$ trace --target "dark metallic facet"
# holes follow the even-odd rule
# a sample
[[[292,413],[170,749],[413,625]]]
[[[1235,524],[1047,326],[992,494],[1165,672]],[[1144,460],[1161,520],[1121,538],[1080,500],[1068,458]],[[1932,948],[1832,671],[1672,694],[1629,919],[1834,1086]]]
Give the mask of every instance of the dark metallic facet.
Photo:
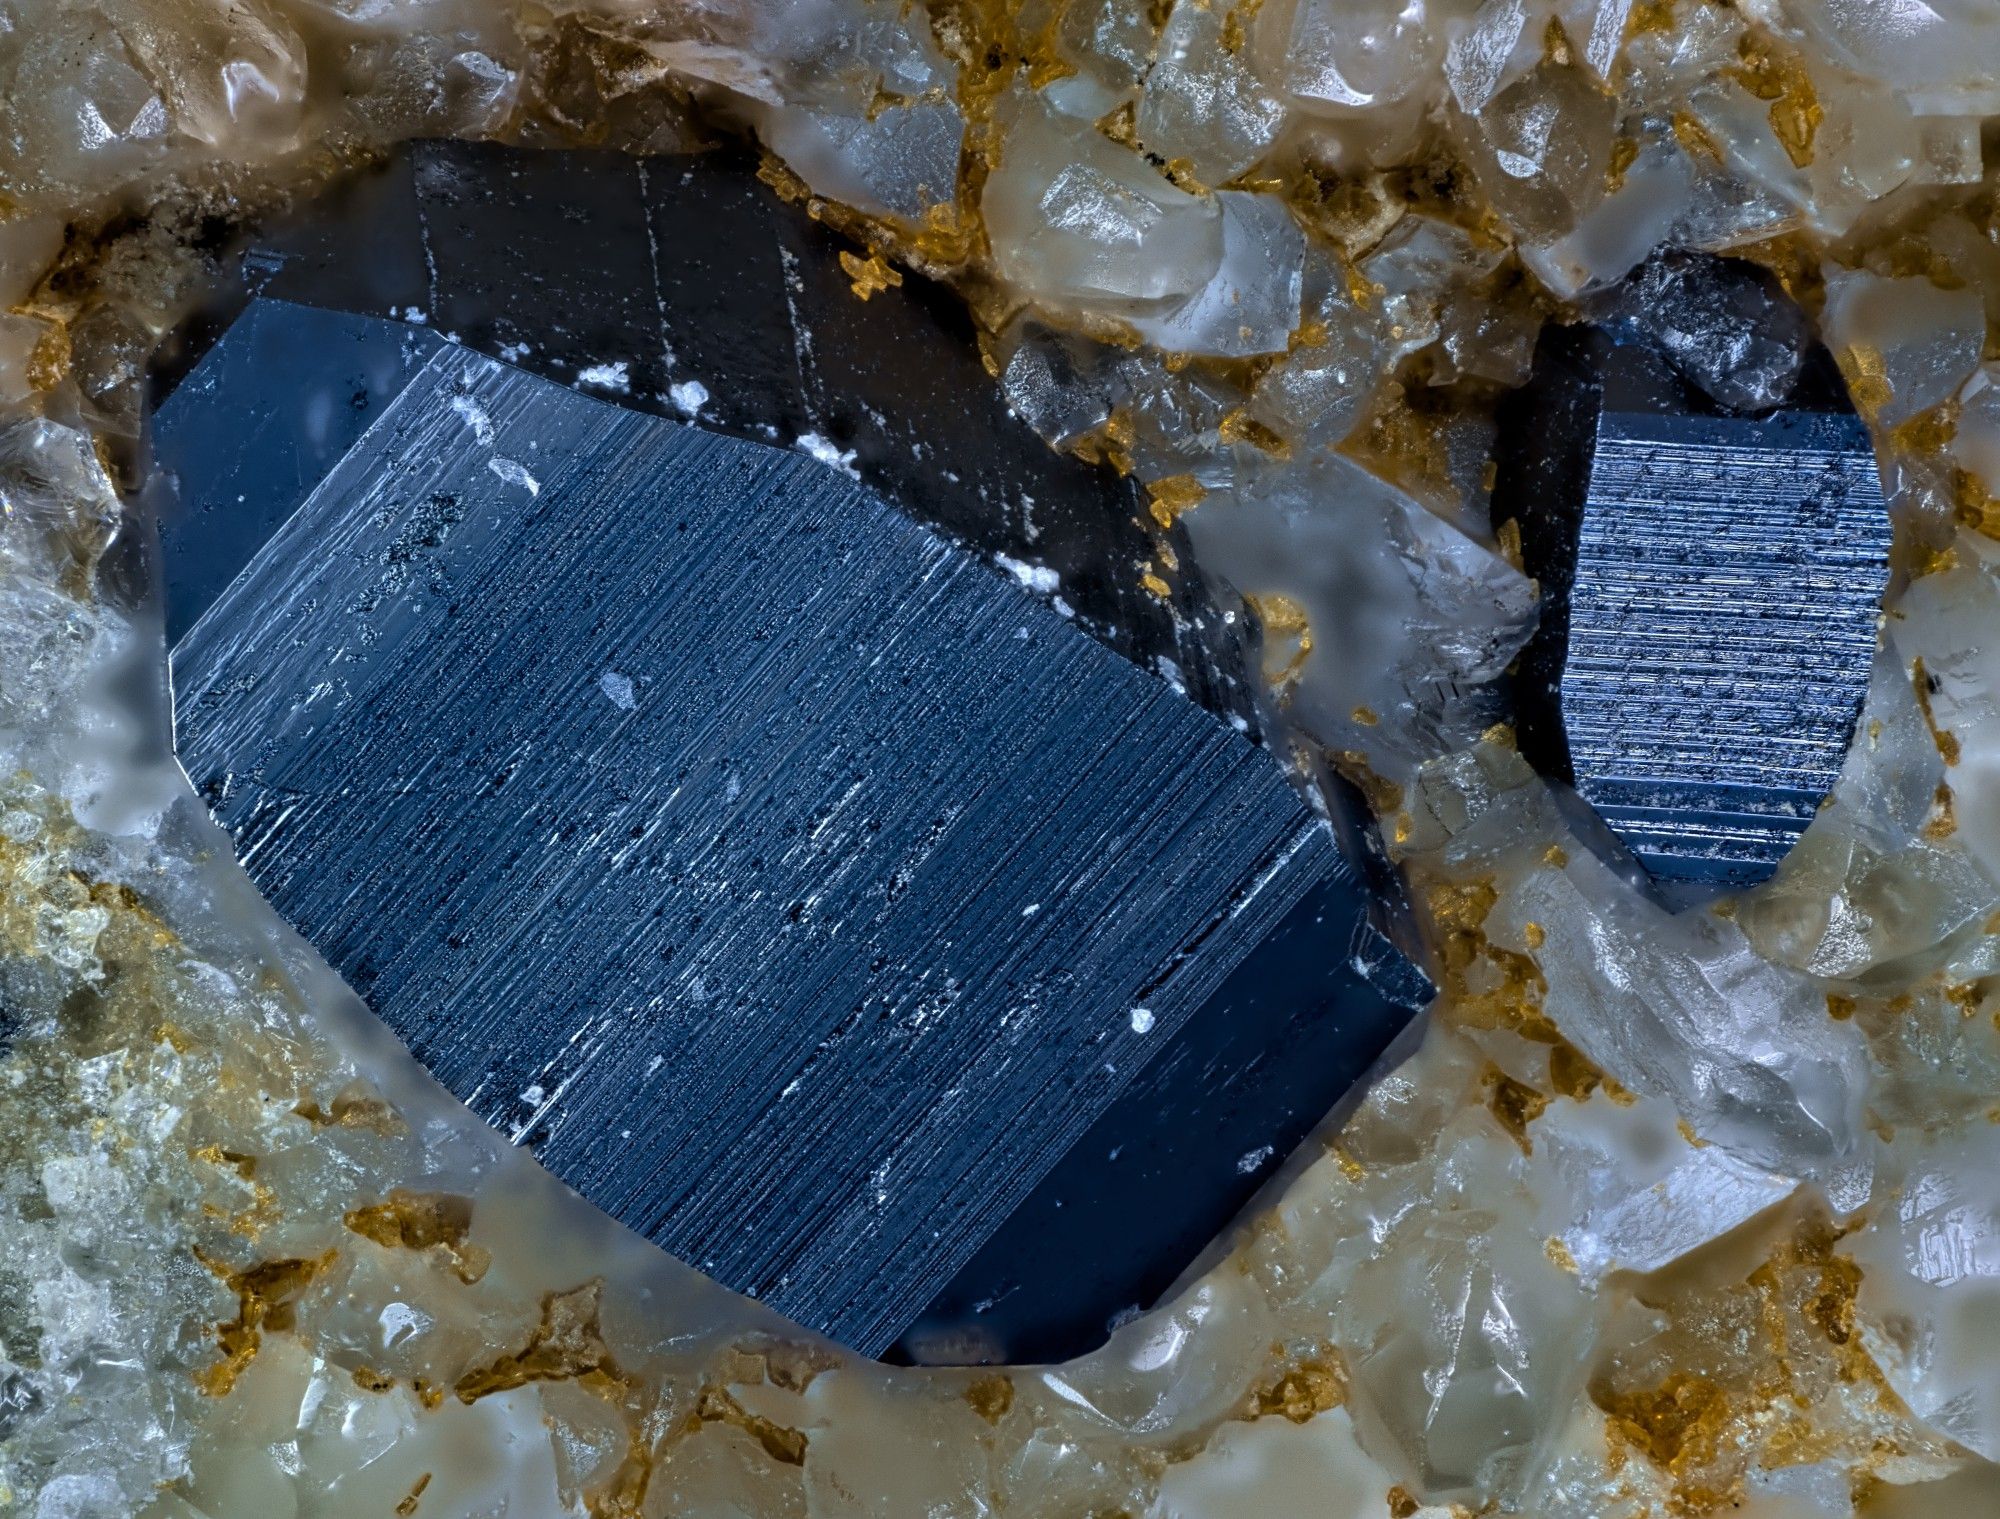
[[[855,244],[756,181],[756,162],[726,149],[664,164],[613,152],[525,151],[488,143],[416,142],[295,221],[261,229],[215,308],[173,338],[156,382],[166,385],[188,368],[249,295],[398,319],[416,342],[439,335],[564,383],[609,360],[624,365],[623,387],[595,392],[615,404],[682,421],[688,414],[673,387],[696,381],[707,394],[697,413],[701,427],[780,446],[811,433],[854,455],[861,474],[900,509],[982,554],[1003,554],[1055,570],[1080,625],[1143,666],[1169,658],[1197,702],[1257,724],[1256,681],[1242,678],[1241,619],[1223,620],[1197,576],[1179,577],[1169,602],[1146,591],[1129,568],[1155,552],[1136,482],[1051,450],[1014,416],[988,371],[960,296],[915,274],[863,303],[838,257]],[[326,357],[310,341],[298,356],[310,375]]]
[[[1347,952],[1369,897],[1270,757],[992,571],[817,462],[635,415],[444,344],[366,393],[375,420],[188,632],[174,653],[181,754],[260,885],[454,1091],[600,1205],[725,1281],[871,1353],[922,1317],[995,1353],[1073,1353],[1098,1337],[1108,1314],[1162,1289],[1408,1018],[1361,977]],[[166,548],[190,585],[214,577],[192,547],[212,508],[264,488],[281,497],[320,409],[287,397],[241,446],[200,464],[237,410],[264,406],[234,329],[160,413],[161,450],[191,499]],[[1320,1075],[1273,1112],[1267,1066],[1305,1056]],[[242,345],[270,345],[287,320],[328,321],[274,304],[240,326]],[[349,328],[401,345],[401,329],[348,318]]]
[[[165,525],[162,577],[168,642],[178,641],[443,344],[427,329],[360,319],[349,314],[273,300],[255,301],[159,411],[160,462],[169,474],[179,510]]]
[[[1855,418],[1784,412],[1764,421],[1612,413],[1600,419],[1571,592],[1560,709],[1577,788],[1656,878],[1746,881],[1767,877],[1803,832],[1840,772],[1871,671],[1889,539],[1888,520],[1867,432]]]
[[[1656,880],[1718,888],[1767,879],[1811,820],[1842,767],[1871,671],[1891,530],[1870,440],[1824,352],[1805,338],[1802,317],[1758,270],[1673,254],[1643,270],[1597,325],[1550,330],[1539,349],[1534,381],[1503,410],[1495,516],[1520,522],[1526,566],[1544,588],[1541,627],[1521,663],[1518,685],[1522,749],[1547,773],[1572,785]],[[1733,409],[1717,397],[1780,403],[1756,412]]]

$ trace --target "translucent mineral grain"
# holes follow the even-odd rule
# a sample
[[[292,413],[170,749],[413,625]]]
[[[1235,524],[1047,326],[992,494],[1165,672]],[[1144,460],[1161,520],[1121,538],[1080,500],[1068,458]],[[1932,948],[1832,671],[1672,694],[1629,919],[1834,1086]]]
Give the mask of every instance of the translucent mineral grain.
[[[1069,309],[1116,314],[1186,300],[1208,284],[1220,267],[1224,241],[1222,212],[1214,198],[1182,190],[1151,168],[1143,157],[1093,132],[1078,138],[1073,123],[1032,99],[1020,104],[1006,154],[985,185],[981,204],[999,273]]]

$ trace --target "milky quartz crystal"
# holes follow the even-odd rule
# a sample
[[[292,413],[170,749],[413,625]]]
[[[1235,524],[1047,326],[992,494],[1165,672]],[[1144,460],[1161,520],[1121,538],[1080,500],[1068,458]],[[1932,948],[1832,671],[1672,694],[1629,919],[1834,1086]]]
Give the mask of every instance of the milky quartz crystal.
[[[0,0],[0,1412],[0,1513],[59,1519],[447,1516],[1504,1515],[1553,1519],[2000,1513],[2000,477],[2000,260],[1980,134],[2000,99],[2000,11],[1972,0],[1024,0],[700,0],[669,7],[394,0]],[[1403,1047],[1167,1299],[1067,1366],[914,1371],[863,1363],[709,1283],[583,1206],[452,1102],[254,893],[170,757],[160,623],[129,587],[144,359],[202,288],[215,239],[405,139],[442,134],[675,153],[734,133],[763,144],[765,180],[868,249],[961,288],[1010,402],[1051,444],[1139,477],[1159,542],[1146,584],[1197,575],[1260,649],[1273,734],[1306,783],[1338,771],[1367,794],[1428,929],[1440,997]],[[1618,295],[1697,383],[1739,406],[1779,393],[1807,332],[1693,313],[1701,252],[1766,264],[1817,322],[1876,438],[1899,538],[1873,684],[1839,785],[1775,880],[1740,897],[1670,912],[1581,808],[1515,753],[1496,684],[1535,627],[1539,594],[1487,500],[1495,398],[1525,378],[1537,330]]]

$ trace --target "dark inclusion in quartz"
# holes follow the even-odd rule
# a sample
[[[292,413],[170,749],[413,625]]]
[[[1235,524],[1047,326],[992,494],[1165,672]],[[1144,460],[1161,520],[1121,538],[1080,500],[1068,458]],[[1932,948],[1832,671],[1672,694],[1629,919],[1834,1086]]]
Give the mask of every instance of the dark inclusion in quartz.
[[[1812,818],[1841,770],[1871,673],[1891,532],[1869,436],[1805,318],[1761,269],[1739,262],[1669,252],[1646,266],[1587,323],[1549,329],[1538,350],[1533,381],[1503,409],[1494,518],[1519,522],[1526,568],[1543,587],[1542,625],[1519,666],[1518,709],[1522,749],[1545,773],[1571,784],[1670,895],[1746,886],[1770,877]]]

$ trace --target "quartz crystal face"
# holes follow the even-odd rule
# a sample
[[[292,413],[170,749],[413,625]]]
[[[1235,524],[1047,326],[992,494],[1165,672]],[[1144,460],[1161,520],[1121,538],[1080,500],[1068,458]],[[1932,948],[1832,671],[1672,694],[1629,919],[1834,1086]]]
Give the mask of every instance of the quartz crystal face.
[[[0,6],[0,1513],[190,1519],[402,1515],[1348,1515],[1667,1519],[2000,1512],[2000,276],[1986,163],[2000,20],[1977,6],[1864,0],[776,0],[658,7],[106,0]],[[848,536],[819,587],[877,588],[854,603],[954,680],[1027,678],[983,640],[978,606],[1071,654],[1072,769],[1265,777],[1270,842],[1235,854],[1215,803],[1174,813],[1173,849],[1068,922],[981,879],[938,897],[1011,954],[1047,926],[1079,1023],[1073,1064],[1049,1067],[1057,1101],[939,1073],[1008,1039],[1005,1016],[929,1043],[931,1018],[988,1004],[911,994],[960,947],[922,924],[887,973],[933,1092],[864,1061],[777,1139],[751,1124],[654,1166],[589,1170],[442,1054],[453,1026],[494,1014],[494,1051],[540,1019],[597,1093],[623,1103],[700,1090],[708,986],[680,967],[643,983],[684,1036],[646,1044],[624,947],[661,950],[609,873],[516,883],[475,904],[467,883],[507,857],[465,843],[479,788],[441,768],[511,731],[522,760],[579,714],[651,735],[644,753],[714,757],[647,707],[666,694],[614,658],[539,673],[569,620],[637,647],[690,612],[660,584],[591,605],[586,565],[609,587],[672,569],[784,563],[710,593],[711,648],[810,644],[785,589],[806,573],[777,551],[790,527]],[[1145,1162],[1132,1215],[1182,1221],[1199,1196],[1244,1204],[1134,1302],[1039,1349],[980,1327],[1010,1321],[997,1292],[971,1284],[1099,1273],[1117,1252],[1118,1122]],[[868,1261],[819,1314],[625,1208],[723,1175],[771,1175],[773,1207],[722,1189],[710,1231]],[[959,1292],[889,1362],[868,1354],[922,1248],[883,1249],[871,1219],[948,1236]],[[943,700],[868,736],[893,752],[920,727],[969,800],[1047,702],[982,741]],[[1167,1058],[1209,1003],[1128,994],[1127,971],[1248,978],[1211,1060]],[[784,937],[860,927],[798,910],[718,970],[720,998],[778,986],[814,1018]],[[575,971],[559,1008],[495,924],[531,939],[558,902],[621,954],[552,958]],[[877,1178],[829,1145],[860,1112],[907,1111],[916,1170]],[[1308,965],[1396,1010],[1373,1033],[1281,1014]],[[1285,933],[1214,902],[1316,868]],[[1243,1073],[1338,1063],[1305,1119]],[[785,522],[720,510],[732,479],[789,481]],[[428,983],[365,974],[463,917]],[[333,407],[343,321],[390,335]],[[605,820],[662,773],[605,749]],[[1096,819],[1156,816],[1170,781],[1107,792]],[[674,491],[708,491],[686,552],[665,548]],[[941,579],[928,620],[911,613],[909,555],[933,553]],[[396,910],[384,858],[442,904],[435,921]],[[732,1056],[778,1062],[773,1023],[728,1028]],[[1115,826],[1087,862],[1108,883],[1144,829]],[[620,1153],[599,1106],[565,1131],[585,1153]],[[884,1211],[833,1217],[811,1201],[866,1184]],[[443,698],[468,671],[503,680],[458,719]],[[273,318],[311,269],[320,327]],[[1015,767],[1053,818],[1065,772]],[[415,499],[369,495],[373,470],[431,482]],[[523,809],[510,843],[561,835],[566,820]],[[507,542],[477,605],[454,577]],[[413,661],[417,684],[367,683],[372,661]],[[629,490],[573,489],[592,470],[638,469]],[[647,1141],[700,1128],[675,1096]]]

